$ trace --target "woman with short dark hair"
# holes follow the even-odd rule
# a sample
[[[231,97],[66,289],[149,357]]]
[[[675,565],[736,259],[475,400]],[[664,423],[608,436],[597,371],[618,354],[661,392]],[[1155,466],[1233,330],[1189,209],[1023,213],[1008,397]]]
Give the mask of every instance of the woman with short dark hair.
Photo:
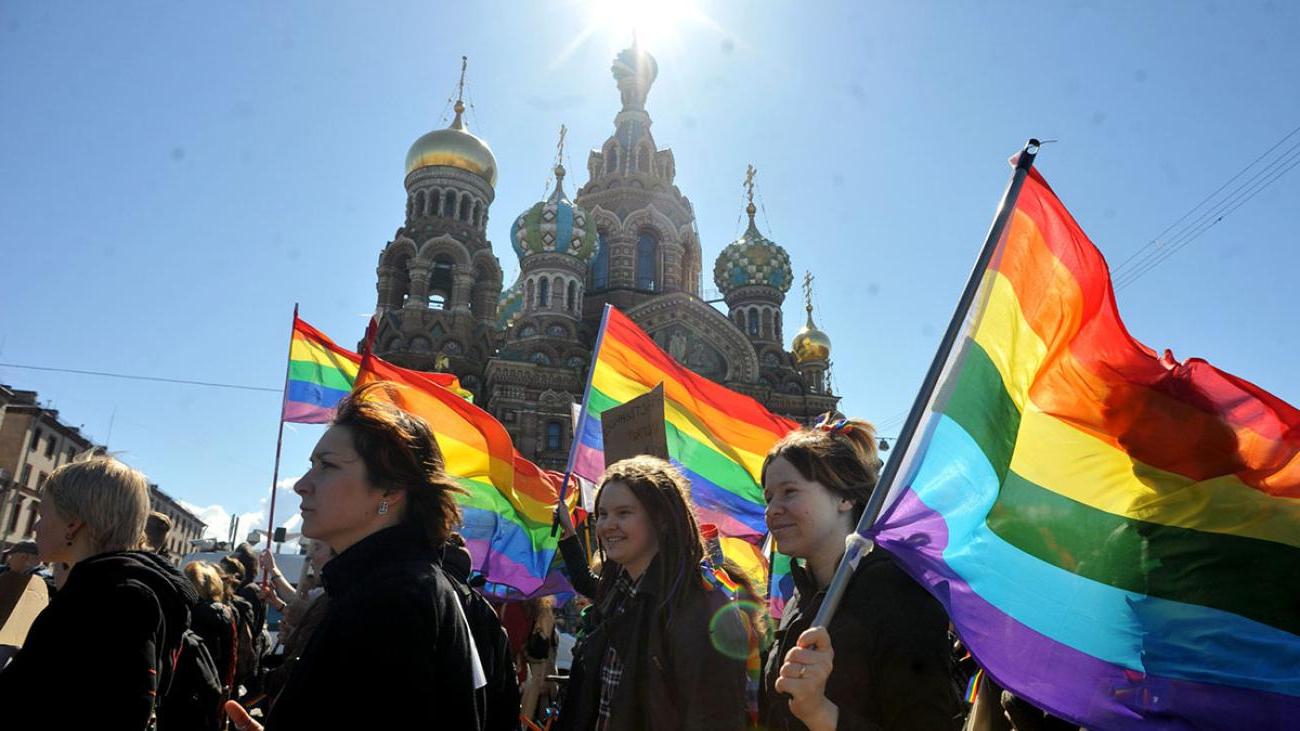
[[[444,472],[442,455],[426,422],[389,403],[384,383],[363,387],[339,404],[336,418],[313,450],[310,469],[294,486],[301,501],[302,535],[326,543],[338,554],[323,567],[323,580],[331,609],[308,642],[271,709],[266,725],[270,729],[375,728],[478,728],[474,689],[484,683],[460,600],[438,564],[443,544],[460,518],[455,496],[461,487]],[[234,704],[227,704],[238,729],[256,728]]]

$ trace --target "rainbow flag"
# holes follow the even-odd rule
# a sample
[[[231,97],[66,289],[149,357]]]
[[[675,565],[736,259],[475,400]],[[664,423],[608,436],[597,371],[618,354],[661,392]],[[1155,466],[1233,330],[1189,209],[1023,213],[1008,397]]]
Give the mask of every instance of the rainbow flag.
[[[352,390],[362,359],[360,355],[339,346],[321,332],[300,318],[295,311],[289,360],[288,376],[282,410],[282,421],[301,423],[328,423],[332,418],[338,402]],[[473,401],[473,394],[462,387],[454,373],[427,373],[430,379],[468,400]]]
[[[356,381],[357,387],[377,380],[393,384],[388,395],[392,403],[427,420],[445,459],[445,471],[457,479],[467,492],[459,499],[464,521],[460,531],[474,560],[474,568],[502,593],[518,599],[572,591],[557,562],[558,538],[550,536],[551,521],[563,475],[541,469],[518,454],[505,428],[489,414],[432,379],[433,374],[399,368],[374,357],[365,356]],[[567,497],[570,507],[577,500],[576,490]]]
[[[1030,170],[958,342],[898,474],[896,498],[872,530],[874,539],[943,603],[965,644],[995,682],[1058,716],[1090,728],[1282,728],[1300,720],[1300,411],[1253,385],[1197,359],[1179,363],[1167,352],[1161,357],[1132,338],[1120,320],[1105,261],[1040,175]]]
[[[645,393],[662,382],[664,390],[666,430],[669,455],[689,479],[701,523],[714,523],[722,536],[744,539],[751,547],[741,551],[736,544],[723,540],[724,553],[750,576],[762,577],[755,586],[766,586],[766,567],[760,552],[753,547],[766,533],[760,471],[767,452],[777,440],[800,425],[770,412],[753,399],[730,390],[689,370],[661,350],[648,335],[617,309],[607,305],[597,344],[572,466],[574,475],[596,482],[605,469],[601,413]]]
[[[359,355],[338,346],[332,340],[300,318],[295,310],[289,358],[288,375],[282,409],[282,421],[301,423],[327,423],[332,419],[335,408],[340,400],[350,392],[357,375],[361,359]]]

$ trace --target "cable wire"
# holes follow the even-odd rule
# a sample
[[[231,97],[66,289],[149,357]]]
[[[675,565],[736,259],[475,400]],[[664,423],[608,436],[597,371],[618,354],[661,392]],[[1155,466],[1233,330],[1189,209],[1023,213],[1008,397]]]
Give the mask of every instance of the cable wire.
[[[38,366],[10,363],[0,363],[0,367],[95,376],[144,381],[157,382],[239,390],[282,393],[282,388],[273,388],[192,380],[145,376],[76,369]]]
[[[1236,189],[1223,201],[1191,223],[1186,225],[1173,237],[1153,253],[1143,258],[1142,262],[1115,278],[1116,292],[1130,285],[1173,256],[1218,223],[1300,164],[1300,141],[1261,171]]]
[[[1199,202],[1135,252],[1113,269],[1113,273],[1117,274],[1122,270],[1133,260],[1150,247],[1159,245],[1160,239],[1206,203],[1213,199],[1219,193],[1257,164],[1279,147],[1289,138],[1300,132],[1300,126],[1297,126],[1267,150],[1229,179],[1213,192]]]

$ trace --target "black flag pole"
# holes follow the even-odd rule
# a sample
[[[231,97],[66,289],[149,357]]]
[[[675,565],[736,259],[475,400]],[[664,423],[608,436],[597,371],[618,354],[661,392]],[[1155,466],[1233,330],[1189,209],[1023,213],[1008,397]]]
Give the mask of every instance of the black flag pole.
[[[846,550],[829,585],[811,627],[825,628],[833,617],[849,580],[859,561],[874,548],[874,543],[864,536],[876,520],[896,479],[937,385],[979,290],[982,281],[1014,208],[1025,178],[1030,170],[1041,143],[1031,137],[1016,157],[1014,171],[1002,198],[983,246],[953,315],[895,443],[895,457],[886,465],[853,533],[846,538]]]

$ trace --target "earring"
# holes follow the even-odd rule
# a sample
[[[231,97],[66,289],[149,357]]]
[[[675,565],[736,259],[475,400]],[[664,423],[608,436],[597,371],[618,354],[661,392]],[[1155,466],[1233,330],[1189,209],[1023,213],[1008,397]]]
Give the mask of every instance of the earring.
[[[73,541],[71,535],[67,535],[66,537],[65,535],[66,546],[70,547],[73,545]]]
[[[381,500],[378,511],[378,515],[386,515],[389,511],[389,504],[387,500]]]

